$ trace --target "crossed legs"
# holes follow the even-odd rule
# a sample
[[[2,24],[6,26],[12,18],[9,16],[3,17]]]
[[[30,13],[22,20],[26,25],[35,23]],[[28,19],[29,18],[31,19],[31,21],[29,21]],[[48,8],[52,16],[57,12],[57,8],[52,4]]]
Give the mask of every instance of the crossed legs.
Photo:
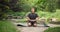
[[[29,27],[33,26],[36,27],[37,25],[36,21],[28,21],[28,23],[27,23]]]

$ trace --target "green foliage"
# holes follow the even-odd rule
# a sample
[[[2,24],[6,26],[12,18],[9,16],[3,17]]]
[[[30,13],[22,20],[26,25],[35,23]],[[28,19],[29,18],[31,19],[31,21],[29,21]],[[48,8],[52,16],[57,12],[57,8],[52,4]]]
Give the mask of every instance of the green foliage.
[[[47,3],[46,10],[52,12],[56,12],[56,1],[54,0],[49,0]]]
[[[53,12],[51,13],[56,12],[57,5],[59,8],[59,2],[60,4],[59,0],[0,0],[1,4],[0,2],[0,17],[1,15],[0,19],[6,18],[6,15],[9,14],[14,14],[15,16],[15,14],[20,16],[23,15],[23,17],[26,13],[26,12],[30,11],[33,6],[36,7],[37,11],[42,11],[46,12],[44,11]],[[17,13],[14,13],[15,12]],[[46,15],[46,14],[45,13],[45,15]],[[4,15],[4,16],[3,17],[3,15]]]
[[[37,15],[38,13],[41,18],[44,14],[47,18],[54,16],[52,15],[57,15],[58,14],[52,12],[56,12],[56,8],[57,0],[21,0],[19,1],[20,3],[20,8],[21,6],[23,10],[22,11],[26,12],[31,10],[29,9],[33,6],[35,6],[36,7],[38,12],[37,11]],[[22,12],[21,16],[23,14]],[[43,13],[43,11],[44,11],[44,12]],[[58,12],[57,11],[57,13],[58,13]],[[55,17],[56,17],[57,16],[55,16]]]
[[[60,0],[57,0],[57,4],[56,5],[59,10],[60,8]]]
[[[57,9],[55,13],[48,12],[42,11],[37,11],[37,14],[41,17],[52,18],[53,15],[54,17],[60,19],[60,9]]]
[[[6,20],[4,21],[0,21],[0,32],[18,32],[14,25],[10,22]]]
[[[19,7],[21,7],[23,11],[30,11],[30,8],[33,6],[35,6],[38,10],[43,11],[55,12],[56,10],[56,6],[57,0],[19,0],[18,4],[19,2]]]
[[[49,28],[43,32],[60,32],[60,27],[56,27],[52,28]]]
[[[41,11],[37,11],[37,15],[38,13],[39,17],[42,17],[51,18],[53,13]]]
[[[13,3],[14,4],[13,6],[12,6],[12,5],[12,1],[8,0],[0,0],[0,20],[2,20],[6,18],[8,13],[9,12],[11,12],[8,10],[12,9],[13,10],[11,7],[11,6],[13,7],[14,6],[15,4],[14,3],[16,3],[14,0]],[[11,3],[11,4],[10,5],[10,3]]]
[[[2,0],[0,4],[0,20],[3,20],[1,19],[6,18],[6,14],[7,6],[5,4],[6,0],[5,2]]]

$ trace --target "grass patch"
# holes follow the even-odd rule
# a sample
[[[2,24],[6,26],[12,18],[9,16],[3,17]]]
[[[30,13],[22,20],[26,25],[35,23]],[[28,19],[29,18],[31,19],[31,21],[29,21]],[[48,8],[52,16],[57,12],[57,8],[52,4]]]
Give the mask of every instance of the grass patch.
[[[60,27],[56,27],[52,28],[49,28],[43,32],[60,32]]]
[[[7,21],[0,21],[0,32],[18,32],[16,28],[15,29],[14,24],[13,26],[11,22],[6,20]]]

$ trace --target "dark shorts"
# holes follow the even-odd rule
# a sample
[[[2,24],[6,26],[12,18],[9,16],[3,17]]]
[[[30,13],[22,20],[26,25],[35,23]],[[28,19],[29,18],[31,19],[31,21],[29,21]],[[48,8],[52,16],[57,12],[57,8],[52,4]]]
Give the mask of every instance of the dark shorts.
[[[28,23],[31,23],[31,27],[32,26],[38,22],[35,21],[28,21]]]

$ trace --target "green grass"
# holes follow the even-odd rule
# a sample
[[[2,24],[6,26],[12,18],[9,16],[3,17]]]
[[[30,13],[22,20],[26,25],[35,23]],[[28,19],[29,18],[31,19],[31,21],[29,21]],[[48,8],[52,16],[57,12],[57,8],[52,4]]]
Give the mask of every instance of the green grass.
[[[60,27],[56,27],[52,28],[49,28],[43,32],[60,32]]]
[[[5,20],[6,21],[0,21],[0,32],[18,32],[14,25],[9,21]]]
[[[49,18],[47,17],[52,17],[53,16],[59,18],[60,16],[60,9],[56,9],[56,12],[53,13],[51,12],[39,11],[37,11],[37,14],[41,17],[45,16],[45,17]]]

